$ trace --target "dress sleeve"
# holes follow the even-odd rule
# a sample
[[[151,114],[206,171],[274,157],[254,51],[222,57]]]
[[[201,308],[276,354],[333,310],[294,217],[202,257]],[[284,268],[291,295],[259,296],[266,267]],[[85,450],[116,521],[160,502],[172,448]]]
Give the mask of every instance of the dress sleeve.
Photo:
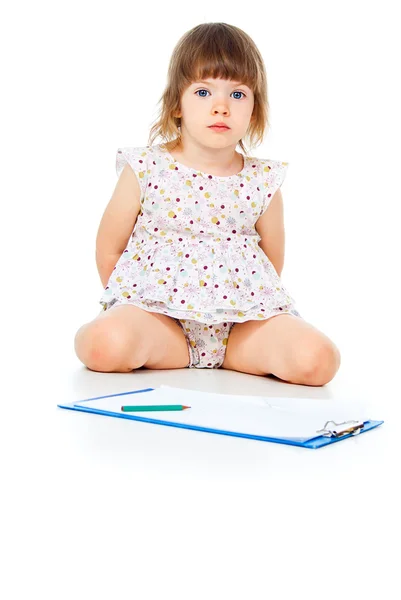
[[[141,189],[141,201],[145,195],[147,184],[147,174],[148,152],[146,147],[123,147],[117,149],[116,160],[116,172],[119,177],[125,165],[129,164],[136,176]]]
[[[263,191],[264,189],[262,206],[259,217],[266,211],[276,191],[282,184],[286,175],[289,163],[280,161],[270,160],[263,160],[262,163]]]

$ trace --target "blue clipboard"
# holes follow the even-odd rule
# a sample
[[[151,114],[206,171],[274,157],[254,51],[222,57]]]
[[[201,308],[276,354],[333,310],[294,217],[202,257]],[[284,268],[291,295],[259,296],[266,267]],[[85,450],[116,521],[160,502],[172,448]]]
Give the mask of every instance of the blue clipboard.
[[[370,420],[360,421],[357,426],[343,426],[343,432],[338,431],[341,429],[334,421],[329,421],[322,425],[324,434],[315,436],[308,439],[296,437],[274,437],[209,427],[201,426],[169,420],[139,416],[132,413],[112,411],[90,406],[87,403],[92,401],[110,398],[122,397],[134,394],[154,391],[157,388],[146,388],[143,389],[95,397],[69,403],[56,405],[60,408],[125,419],[129,419],[141,422],[150,423],[207,432],[211,433],[258,440],[263,441],[296,446],[306,448],[315,449],[332,444],[365,432],[381,425],[385,421]],[[334,423],[335,426],[328,427],[328,423]]]

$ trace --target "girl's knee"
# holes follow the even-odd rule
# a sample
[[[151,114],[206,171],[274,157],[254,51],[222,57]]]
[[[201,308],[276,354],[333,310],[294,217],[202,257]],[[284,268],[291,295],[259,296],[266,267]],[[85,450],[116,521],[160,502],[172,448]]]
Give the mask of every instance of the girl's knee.
[[[103,372],[127,372],[140,367],[147,361],[147,354],[140,339],[131,339],[127,333],[127,329],[114,322],[111,328],[110,323],[106,321],[96,321],[83,325],[78,331],[75,337],[74,343],[76,355],[83,364],[91,370]]]

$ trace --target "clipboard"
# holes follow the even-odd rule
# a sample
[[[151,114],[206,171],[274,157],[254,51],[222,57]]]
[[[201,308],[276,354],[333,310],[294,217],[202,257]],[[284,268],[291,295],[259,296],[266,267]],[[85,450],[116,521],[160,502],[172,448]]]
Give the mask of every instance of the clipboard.
[[[305,448],[316,449],[353,437],[377,427],[385,422],[367,418],[361,406],[358,408],[347,402],[343,404],[339,401],[298,398],[276,398],[256,396],[240,396],[197,391],[161,385],[159,388],[147,388],[85,399],[69,403],[56,404],[60,408],[155,424],[276,443],[291,445]],[[121,411],[122,404],[178,404],[189,404],[192,410],[168,412],[148,412],[149,416]]]

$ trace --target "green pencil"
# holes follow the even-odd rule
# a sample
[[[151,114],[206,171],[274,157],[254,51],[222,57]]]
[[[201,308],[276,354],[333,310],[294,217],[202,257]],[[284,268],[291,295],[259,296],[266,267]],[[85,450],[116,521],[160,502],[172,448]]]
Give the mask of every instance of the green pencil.
[[[188,406],[180,405],[143,405],[131,406],[121,406],[121,410],[126,412],[147,411],[168,411],[183,410],[191,407]]]

